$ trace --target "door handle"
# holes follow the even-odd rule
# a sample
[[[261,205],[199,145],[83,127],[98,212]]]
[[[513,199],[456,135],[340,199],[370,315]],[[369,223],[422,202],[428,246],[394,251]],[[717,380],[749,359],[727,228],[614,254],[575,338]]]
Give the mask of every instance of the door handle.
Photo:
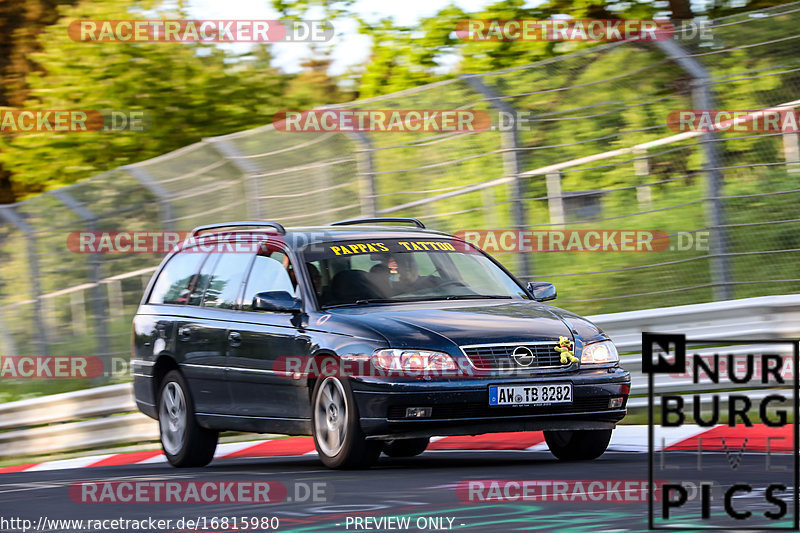
[[[237,347],[241,345],[241,336],[239,332],[238,332],[233,331],[229,333],[228,338],[229,344],[233,347]]]
[[[191,330],[192,329],[187,326],[183,326],[178,329],[178,336],[179,340],[184,341],[188,341],[191,337]]]

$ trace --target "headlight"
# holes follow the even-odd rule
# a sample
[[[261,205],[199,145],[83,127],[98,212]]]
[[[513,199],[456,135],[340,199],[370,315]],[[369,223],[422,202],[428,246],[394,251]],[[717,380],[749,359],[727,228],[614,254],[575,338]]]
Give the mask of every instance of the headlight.
[[[456,370],[458,367],[456,361],[449,354],[442,352],[419,350],[384,349],[373,352],[373,361],[376,366],[385,370],[418,372]]]
[[[619,360],[619,356],[616,348],[611,341],[603,341],[586,345],[583,350],[581,356],[581,364],[600,364],[618,362]]]

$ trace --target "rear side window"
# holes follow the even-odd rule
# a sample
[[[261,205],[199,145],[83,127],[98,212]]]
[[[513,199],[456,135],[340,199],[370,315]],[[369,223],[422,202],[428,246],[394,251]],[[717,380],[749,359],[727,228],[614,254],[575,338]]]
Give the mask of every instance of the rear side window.
[[[208,254],[199,271],[188,287],[189,292],[186,304],[194,306],[200,306],[209,283],[211,277],[211,273],[218,261],[219,256],[215,254]]]
[[[187,304],[196,280],[196,276],[204,259],[206,258],[206,254],[192,251],[184,251],[172,257],[159,275],[152,291],[148,302],[152,304]]]
[[[248,280],[243,301],[243,310],[251,310],[252,301],[256,293],[272,291],[284,291],[294,295],[297,285],[292,266],[287,255],[281,252],[257,254]]]
[[[236,307],[238,296],[243,283],[246,272],[253,257],[252,254],[242,253],[225,253],[220,256],[209,282],[205,293],[204,306],[231,309]]]

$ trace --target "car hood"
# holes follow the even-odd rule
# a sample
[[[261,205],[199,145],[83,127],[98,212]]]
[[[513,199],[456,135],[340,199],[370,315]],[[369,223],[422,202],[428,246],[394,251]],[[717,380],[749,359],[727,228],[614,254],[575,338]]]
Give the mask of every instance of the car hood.
[[[393,348],[427,348],[447,351],[454,344],[460,346],[478,344],[527,342],[556,339],[560,336],[565,336],[581,344],[595,340],[602,335],[598,328],[584,319],[553,307],[528,300],[511,301],[505,300],[483,300],[381,305],[336,309],[334,315],[348,322],[352,321],[370,329],[386,339]]]

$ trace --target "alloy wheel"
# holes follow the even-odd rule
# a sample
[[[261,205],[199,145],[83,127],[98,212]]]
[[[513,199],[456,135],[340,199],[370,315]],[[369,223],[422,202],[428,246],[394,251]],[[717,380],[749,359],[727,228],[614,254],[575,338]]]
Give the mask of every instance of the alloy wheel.
[[[347,430],[348,411],[343,386],[336,378],[328,377],[321,385],[315,401],[315,426],[317,441],[322,452],[329,457],[337,455],[341,450],[345,441]]]
[[[173,381],[166,384],[162,392],[159,412],[160,426],[162,444],[167,452],[174,455],[179,453],[182,447],[185,438],[187,423],[187,406],[185,397],[182,389],[178,383]]]

